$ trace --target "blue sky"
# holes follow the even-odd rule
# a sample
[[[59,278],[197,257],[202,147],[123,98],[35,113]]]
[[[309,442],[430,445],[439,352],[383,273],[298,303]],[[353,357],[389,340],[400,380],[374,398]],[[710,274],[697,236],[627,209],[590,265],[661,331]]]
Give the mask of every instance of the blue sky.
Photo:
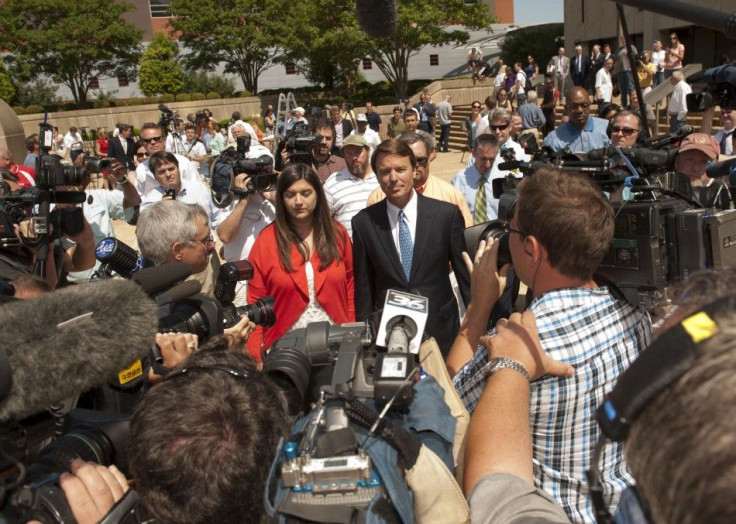
[[[515,23],[520,24],[529,24],[551,22],[563,22],[563,0],[514,0],[514,15]]]

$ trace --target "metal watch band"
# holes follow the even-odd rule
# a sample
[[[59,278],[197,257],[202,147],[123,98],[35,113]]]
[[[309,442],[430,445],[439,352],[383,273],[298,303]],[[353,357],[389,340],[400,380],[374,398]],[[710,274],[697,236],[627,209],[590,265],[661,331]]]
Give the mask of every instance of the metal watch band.
[[[522,374],[528,381],[531,381],[531,376],[527,370],[520,362],[504,357],[497,357],[489,360],[487,364],[483,367],[482,371],[486,379],[491,375],[501,369],[507,368],[515,370]]]

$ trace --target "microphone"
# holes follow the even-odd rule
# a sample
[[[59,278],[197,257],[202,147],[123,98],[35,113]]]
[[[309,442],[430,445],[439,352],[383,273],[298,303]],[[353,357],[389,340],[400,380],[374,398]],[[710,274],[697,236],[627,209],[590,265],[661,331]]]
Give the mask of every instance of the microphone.
[[[129,278],[135,273],[143,268],[152,267],[154,264],[146,259],[139,253],[129,246],[113,237],[106,237],[97,244],[95,253],[98,261],[109,266],[113,270],[125,278]]]
[[[389,37],[395,32],[397,25],[397,5],[396,0],[356,0],[356,9],[358,21],[362,29],[370,36],[374,38],[385,38]]]
[[[156,303],[160,306],[181,301],[185,298],[195,295],[201,291],[202,286],[200,282],[195,280],[188,280],[175,285],[170,289],[156,295],[155,297]]]
[[[667,151],[654,150],[646,148],[634,147],[632,148],[621,148],[621,153],[628,158],[635,164],[654,167],[665,167],[669,165],[670,159],[670,153]],[[615,147],[610,146],[592,150],[587,153],[588,160],[596,160],[605,159],[617,155],[617,151]]]
[[[215,285],[214,294],[215,298],[222,304],[229,304],[233,302],[235,298],[235,289],[237,282],[244,280],[250,280],[253,276],[253,265],[247,260],[239,260],[241,261],[229,262],[220,266],[218,277]]]
[[[136,273],[131,279],[139,285],[140,285],[147,295],[152,296],[168,289],[173,285],[185,279],[191,275],[192,268],[189,264],[182,262],[168,263],[153,267],[143,269]]]
[[[0,403],[0,420],[19,419],[42,412],[49,406],[72,396],[116,379],[118,372],[147,355],[157,329],[158,317],[156,304],[135,284],[123,279],[111,279],[69,287],[26,300],[0,305],[0,323],[15,328],[5,330],[0,347],[7,357],[7,367],[12,375],[12,384],[9,394]]]
[[[400,351],[418,353],[427,319],[428,313],[428,299],[425,297],[391,289],[387,293],[376,338],[376,346],[387,347],[389,352]],[[403,329],[403,334],[398,331]]]
[[[736,187],[733,182],[736,182],[736,157],[719,162],[705,169],[708,177],[713,178],[728,176],[731,187]]]

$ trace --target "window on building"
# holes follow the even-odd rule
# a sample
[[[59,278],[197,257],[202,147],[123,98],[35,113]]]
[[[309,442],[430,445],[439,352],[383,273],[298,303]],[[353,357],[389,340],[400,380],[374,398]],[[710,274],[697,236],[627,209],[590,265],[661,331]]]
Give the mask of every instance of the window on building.
[[[366,58],[364,58],[362,62],[363,68],[363,70],[371,70],[372,68],[372,62],[370,59]]]
[[[439,59],[438,54],[431,54],[430,57],[430,66],[438,66],[439,64]]]
[[[118,75],[117,78],[119,87],[128,87],[129,85],[129,81],[127,76],[125,75]]]
[[[152,18],[163,17],[169,17],[168,11],[170,0],[149,0],[149,3],[151,15]]]
[[[296,68],[294,64],[286,64],[285,67],[285,73],[288,75],[295,75],[296,73]]]
[[[89,89],[92,90],[100,89],[99,80],[100,79],[96,76],[92,78],[91,79],[89,85]]]

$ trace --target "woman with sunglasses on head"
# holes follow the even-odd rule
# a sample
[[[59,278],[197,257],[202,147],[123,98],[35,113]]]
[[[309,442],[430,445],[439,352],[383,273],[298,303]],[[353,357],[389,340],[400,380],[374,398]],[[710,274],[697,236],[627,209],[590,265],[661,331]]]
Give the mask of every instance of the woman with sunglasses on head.
[[[682,69],[685,50],[685,46],[680,42],[677,34],[673,32],[670,35],[669,45],[665,51],[665,59],[664,68],[665,78],[669,79],[674,71]]]
[[[249,258],[254,270],[253,278],[248,282],[248,302],[253,303],[267,295],[273,296],[276,322],[271,328],[258,328],[248,340],[248,350],[260,362],[261,352],[290,330],[305,327],[312,322],[323,321],[338,323],[352,322],[355,318],[352,252],[351,242],[346,230],[332,218],[321,183],[315,171],[308,165],[298,163],[289,165],[279,176],[276,191],[276,220],[261,232],[251,250]]]
[[[146,149],[144,143],[139,139],[134,146],[134,164],[136,168],[146,160],[150,156]]]

